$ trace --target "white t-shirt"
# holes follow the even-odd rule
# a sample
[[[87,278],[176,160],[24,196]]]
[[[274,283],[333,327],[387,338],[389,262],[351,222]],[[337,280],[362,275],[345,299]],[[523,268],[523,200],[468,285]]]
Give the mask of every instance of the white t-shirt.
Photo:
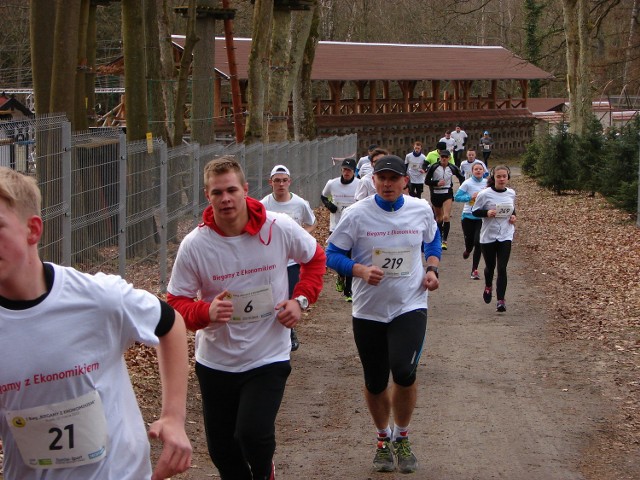
[[[361,173],[363,166],[368,165],[370,166],[371,162],[369,157],[370,156],[366,155],[359,158],[356,168],[358,172],[358,174],[361,178],[365,175],[361,174]],[[367,168],[369,167],[365,167],[365,169]]]
[[[10,310],[0,306],[0,349],[3,361],[0,370],[0,435],[5,453],[4,472],[6,479],[77,479],[90,480],[117,479],[137,480],[151,478],[151,469],[147,432],[130,381],[123,354],[135,341],[154,346],[159,342],[154,332],[161,315],[160,303],[157,297],[145,291],[135,289],[118,276],[101,274],[89,275],[68,267],[53,265],[55,274],[52,289],[42,302],[28,309]],[[101,458],[98,462],[69,468],[36,469],[26,465],[15,441],[26,434],[27,451],[45,463],[46,454],[40,455],[31,449],[41,443],[48,452],[55,442],[57,449],[51,453],[63,457],[51,463],[71,465],[83,454],[85,458]],[[101,448],[83,451],[91,445],[102,445],[100,438],[82,440],[82,424],[88,425],[93,438],[106,423],[106,457],[100,457]],[[43,418],[55,423],[47,425],[35,420],[41,413],[24,414],[24,409],[50,410]],[[67,454],[72,433],[75,441],[74,451]],[[20,425],[20,417],[28,420]]]
[[[503,192],[499,192],[491,188],[486,188],[479,193],[472,209],[474,211],[478,209],[485,210],[497,210],[497,214],[496,218],[482,217],[482,225],[480,235],[480,243],[491,243],[495,241],[500,241],[513,240],[515,230],[515,226],[509,222],[510,217],[515,209],[515,202],[516,194],[513,189],[508,188]]]
[[[267,210],[275,212],[284,213],[291,217],[299,226],[308,225],[313,225],[316,220],[314,213],[309,204],[309,202],[294,193],[290,193],[290,200],[283,202],[278,202],[272,194],[265,196],[261,201]]]
[[[376,193],[375,187],[373,181],[373,174],[369,174],[361,178],[359,183],[356,189],[355,196],[355,200],[359,201],[368,197]]]
[[[388,212],[379,207],[372,196],[356,203],[344,211],[341,221],[328,240],[337,247],[344,250],[352,250],[352,259],[357,263],[368,266],[373,265],[374,260],[384,268],[385,275],[379,285],[373,287],[357,276],[353,280],[353,317],[388,323],[398,316],[409,311],[427,307],[427,294],[422,284],[425,273],[422,263],[421,242],[431,242],[436,234],[437,228],[432,209],[426,200],[405,196],[403,207],[393,212]]]
[[[180,245],[167,291],[173,295],[201,298],[208,303],[226,289],[233,294],[235,320],[227,323],[216,323],[196,332],[195,351],[197,361],[210,368],[230,372],[243,372],[271,363],[288,360],[290,356],[290,330],[276,320],[275,305],[288,299],[288,284],[287,265],[289,257],[299,263],[308,263],[316,252],[316,240],[286,214],[267,211],[267,219],[257,235],[244,234],[231,237],[221,236],[208,226],[199,226],[187,235]]]
[[[348,184],[343,184],[341,181],[341,176],[328,181],[322,192],[322,196],[329,198],[338,208],[336,212],[330,214],[330,231],[333,231],[341,218],[342,211],[355,202],[355,195],[360,179],[354,177],[353,181]]]
[[[467,193],[472,196],[473,194],[482,190],[486,188],[486,179],[484,178],[479,181],[474,178],[469,178],[463,182],[459,188],[459,190]],[[464,203],[463,210],[462,214],[472,214],[472,208],[475,203],[475,199],[472,199]]]
[[[368,161],[363,163],[358,172],[360,179],[363,179],[365,176],[374,174],[373,173],[373,166],[370,160]]]
[[[464,143],[467,137],[468,137],[465,131],[464,130],[460,130],[460,132],[454,130],[450,135],[454,140],[455,142],[455,151],[462,150],[464,149]]]
[[[456,142],[454,138],[450,136],[449,140],[445,137],[443,137],[438,141],[446,143],[447,147],[446,149],[452,152],[454,151]]]
[[[314,225],[316,220],[314,213],[309,204],[309,202],[293,193],[290,193],[290,200],[283,202],[278,202],[272,194],[265,196],[261,201],[267,210],[286,214],[294,220],[299,226],[308,225]],[[291,260],[288,265],[294,265],[297,263]]]
[[[463,160],[460,165],[460,172],[464,175],[465,179],[469,179],[472,175],[472,168],[474,164],[478,163],[482,165],[484,169],[485,173],[488,173],[488,169],[482,160],[477,159],[470,163],[469,164],[468,160]]]
[[[422,171],[426,156],[422,153],[417,157],[411,152],[406,155],[404,163],[408,165],[407,169],[407,173],[409,177],[410,182],[416,184],[422,184],[424,183],[426,171],[423,170]]]

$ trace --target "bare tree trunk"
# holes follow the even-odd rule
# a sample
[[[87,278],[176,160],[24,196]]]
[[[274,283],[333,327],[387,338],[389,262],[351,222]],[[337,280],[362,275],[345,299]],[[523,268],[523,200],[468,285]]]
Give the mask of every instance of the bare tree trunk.
[[[126,135],[128,141],[142,140],[146,138],[148,127],[146,70],[144,29],[140,27],[144,21],[142,2],[135,0],[122,0],[122,26],[125,78],[126,110]]]
[[[268,85],[269,73],[269,43],[271,36],[271,29],[273,14],[273,0],[255,0],[252,25],[253,37],[251,51],[249,56],[248,77],[249,88],[248,97],[248,116],[245,128],[245,144],[263,141],[263,120],[265,108],[265,91]]]
[[[148,96],[148,120],[149,128],[154,138],[161,138],[166,141],[168,137],[166,125],[166,107],[164,103],[164,97],[162,89],[163,78],[160,54],[160,35],[159,31],[157,5],[155,1],[146,1],[144,4],[145,32],[146,66],[146,73]]]
[[[176,69],[174,57],[174,52],[171,35],[173,28],[172,16],[169,12],[170,6],[167,4],[168,0],[156,0],[157,4],[157,8],[161,13],[158,18],[158,23],[160,43],[161,75],[162,81],[162,93],[165,109],[165,117],[167,120],[167,143],[173,147],[174,129],[173,124],[169,120],[174,118],[173,108],[175,104],[176,88]]]
[[[75,126],[75,130],[86,130],[88,127],[88,99],[86,95],[86,75],[88,71],[87,51],[88,29],[90,0],[81,0],[81,5],[79,19],[77,51],[77,66],[75,74],[75,107],[74,112]]]
[[[286,141],[288,130],[287,125],[289,96],[287,90],[287,79],[291,74],[292,66],[290,56],[290,45],[291,11],[276,9],[273,14],[273,21],[270,56],[270,72],[268,86],[268,96],[266,112],[266,141],[272,143]]]
[[[274,110],[285,113],[280,121],[269,123],[269,141],[277,142],[286,140],[289,135],[288,121],[289,103],[294,85],[299,83],[305,51],[315,13],[315,5],[312,10],[292,12],[291,16],[289,61],[283,78],[282,95],[275,95],[276,107]],[[272,87],[271,81],[269,87],[271,92]]]
[[[213,143],[215,138],[213,97],[214,83],[215,35],[215,21],[213,17],[206,16],[195,20],[195,31],[198,41],[194,48],[194,52],[192,75],[192,98],[191,139],[204,145]],[[211,7],[216,6],[218,0],[199,0],[198,6]]]
[[[631,13],[629,34],[625,54],[625,60],[623,72],[622,84],[623,90],[626,90],[630,81],[630,77],[629,73],[632,69],[632,65],[634,62],[633,54],[634,46],[638,46],[636,41],[639,10],[638,0],[634,0]],[[635,51],[636,56],[639,55]]]
[[[54,27],[55,23],[55,3],[50,0],[30,0],[30,33],[31,59],[36,113],[41,114],[50,113],[50,89],[53,66]]]
[[[122,0],[122,31],[124,47],[127,130],[126,134],[128,142],[145,139],[148,126],[145,45],[144,28],[140,28],[144,23],[144,13],[140,0]],[[150,157],[139,154],[127,159],[127,188],[129,193],[127,201],[127,218],[134,218],[142,212],[149,211],[152,207],[152,200],[149,194],[154,179],[146,173],[150,170]],[[144,258],[155,250],[155,225],[152,218],[146,218],[127,227],[127,258]]]
[[[591,77],[589,66],[590,62],[589,33],[589,7],[588,0],[563,0],[563,11],[567,50],[567,86],[569,94],[570,108],[570,131],[578,135],[585,135],[592,108],[592,97],[590,89]]]
[[[320,13],[320,6],[315,6],[310,24],[299,72],[296,80],[293,85],[293,118],[294,138],[297,142],[317,138],[316,129],[315,118],[313,110],[313,104],[311,74],[317,44],[319,37]]]
[[[58,0],[56,6],[53,58],[50,94],[50,111],[64,113],[68,116],[72,126],[72,131],[75,130],[74,106],[75,94],[75,80],[77,65],[77,58],[79,34],[79,26],[81,6],[81,0],[73,0],[63,1]]]
[[[87,29],[87,69],[85,77],[85,93],[87,105],[88,126],[95,126],[96,121],[95,108],[95,76],[96,60],[97,32],[96,17],[97,5],[93,2],[89,2],[89,13]]]
[[[174,111],[174,128],[173,145],[181,145],[185,127],[184,120],[189,76],[189,72],[192,61],[194,47],[198,39],[195,34],[196,0],[189,0],[189,14],[185,42],[179,70]]]

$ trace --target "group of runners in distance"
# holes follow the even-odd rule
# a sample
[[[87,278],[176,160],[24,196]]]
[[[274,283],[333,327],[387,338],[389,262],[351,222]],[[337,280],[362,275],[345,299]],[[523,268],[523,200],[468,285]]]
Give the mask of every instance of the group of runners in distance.
[[[479,280],[479,261],[485,258],[483,301],[491,303],[496,269],[496,310],[506,312],[507,268],[515,226],[515,192],[507,186],[511,174],[507,166],[488,167],[467,144],[467,135],[459,126],[447,133],[427,155],[418,141],[404,159],[372,144],[364,158],[343,158],[340,175],[326,183],[320,199],[330,213],[330,233],[324,250],[311,234],[317,221],[308,201],[291,192],[291,172],[285,164],[272,167],[269,180],[273,192],[260,200],[251,198],[243,169],[232,155],[211,160],[204,168],[204,190],[208,205],[199,224],[181,241],[172,271],[165,302],[111,274],[90,275],[39,259],[38,245],[43,233],[40,192],[34,179],[0,166],[0,345],[5,357],[0,372],[0,437],[4,451],[4,479],[163,479],[188,470],[193,450],[185,430],[188,359],[186,328],[195,332],[195,370],[201,394],[203,419],[209,455],[223,480],[274,480],[275,423],[291,368],[291,352],[300,346],[295,330],[305,310],[319,298],[327,266],[337,273],[336,288],[351,305],[353,335],[364,373],[364,396],[375,430],[374,470],[384,472],[415,473],[419,463],[408,438],[417,398],[417,370],[426,339],[428,292],[439,288],[439,267],[449,234],[452,201],[464,202],[462,221],[465,245],[462,257],[472,259],[470,278]],[[126,369],[123,352],[136,341],[157,347],[162,390],[162,412],[147,432]],[[157,465],[150,465],[148,437],[164,443]],[[486,131],[484,143],[490,153],[493,143]],[[429,187],[430,201],[422,198],[425,184]],[[454,196],[454,176],[460,185]]]

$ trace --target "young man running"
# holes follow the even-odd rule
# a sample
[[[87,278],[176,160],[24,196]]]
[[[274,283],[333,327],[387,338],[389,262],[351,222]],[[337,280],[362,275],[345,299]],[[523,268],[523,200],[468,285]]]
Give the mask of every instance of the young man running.
[[[424,165],[426,158],[422,150],[422,142],[416,141],[413,146],[413,151],[407,154],[405,158],[405,163],[407,166],[407,171],[409,178],[409,195],[417,198],[421,198],[424,188],[425,172]]]
[[[265,480],[274,478],[275,422],[290,370],[290,328],[294,327],[309,304],[315,302],[321,290],[326,257],[312,236],[287,215],[267,211],[260,202],[248,197],[248,185],[239,163],[232,156],[224,156],[207,163],[204,172],[205,192],[209,205],[203,213],[203,223],[187,235],[180,245],[168,289],[168,302],[183,314],[188,328],[196,331],[196,373],[199,380],[209,454],[223,480]],[[293,297],[289,296],[287,266],[290,257],[301,265],[300,281],[295,286]]]
[[[286,214],[292,218],[297,223],[310,233],[315,229],[315,216],[308,202],[300,196],[290,192],[291,179],[289,169],[283,165],[276,165],[271,172],[269,182],[274,192],[264,197],[261,201],[267,210]],[[293,290],[299,279],[300,273],[300,265],[290,259],[288,268],[289,288],[289,296],[293,296]],[[300,343],[295,329],[291,327],[291,350],[296,351],[299,347]]]
[[[87,275],[72,268],[41,261],[37,248],[43,232],[40,191],[34,179],[0,166],[0,350],[3,354],[0,374],[0,436],[4,453],[4,478],[13,480],[60,479],[102,480],[107,479],[137,480],[142,479],[160,480],[188,470],[191,460],[191,447],[185,431],[188,354],[185,327],[181,316],[154,295],[134,288],[117,275]],[[135,341],[157,347],[159,368],[162,385],[162,408],[159,418],[150,425],[148,434],[134,394],[123,355]],[[152,472],[148,437],[162,440],[163,449],[155,468]]]
[[[374,169],[375,194],[358,202],[344,211],[342,219],[330,237],[327,252],[329,266],[342,274],[355,276],[352,320],[354,337],[363,368],[365,384],[365,399],[376,429],[378,442],[373,467],[378,471],[393,471],[397,468],[400,472],[411,473],[417,469],[418,463],[409,441],[408,432],[417,397],[416,374],[426,335],[427,315],[427,292],[439,288],[438,267],[441,250],[438,230],[431,208],[426,200],[413,198],[402,193],[408,181],[403,160],[390,154],[377,160]],[[421,249],[426,259],[426,272],[422,264]],[[390,372],[393,379],[393,386],[388,386]],[[390,425],[391,414],[395,424],[392,431]]]
[[[330,212],[330,232],[331,234],[339,222],[343,211],[349,206],[355,203],[355,193],[360,181],[355,175],[356,161],[352,158],[347,158],[342,162],[341,171],[341,176],[328,181],[323,190],[321,196],[321,200],[325,206]],[[345,276],[338,274],[336,285],[336,291],[342,292],[347,302],[352,302],[352,275]]]

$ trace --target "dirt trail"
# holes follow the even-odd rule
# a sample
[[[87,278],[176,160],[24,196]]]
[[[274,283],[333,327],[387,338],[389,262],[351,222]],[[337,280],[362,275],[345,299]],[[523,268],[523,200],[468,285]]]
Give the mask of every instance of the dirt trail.
[[[324,293],[298,329],[302,346],[292,357],[293,369],[277,424],[278,445],[275,458],[278,479],[373,479],[414,478],[434,480],[504,479],[533,480],[571,480],[584,478],[580,471],[589,439],[608,414],[597,386],[591,381],[585,365],[590,353],[551,341],[544,326],[549,321],[542,302],[545,296],[537,286],[539,282],[520,260],[516,238],[510,263],[506,313],[496,313],[494,302],[487,306],[482,299],[483,281],[470,280],[470,260],[462,260],[463,243],[459,219],[461,206],[455,203],[448,251],[443,252],[440,289],[430,294],[427,342],[419,373],[419,396],[410,434],[421,467],[412,475],[374,473],[371,468],[374,446],[374,432],[362,395],[362,373],[351,333],[350,307],[334,289],[335,276],[331,272],[326,275]],[[193,381],[189,417],[195,451],[194,466],[189,473],[176,477],[195,480],[218,477],[207,456],[201,425],[197,387]]]

